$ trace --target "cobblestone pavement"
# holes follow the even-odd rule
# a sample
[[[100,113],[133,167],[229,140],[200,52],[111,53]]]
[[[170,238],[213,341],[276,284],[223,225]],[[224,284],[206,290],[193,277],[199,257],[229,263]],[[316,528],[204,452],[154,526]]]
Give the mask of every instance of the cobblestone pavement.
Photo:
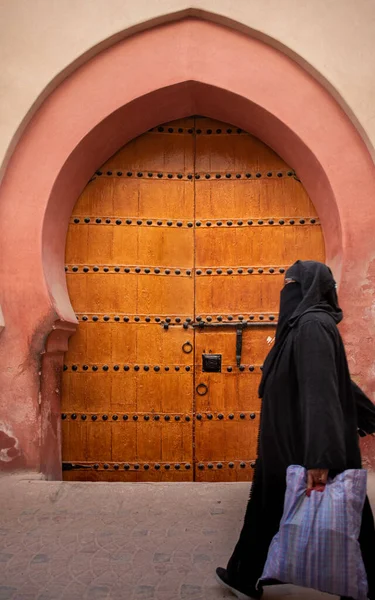
[[[175,483],[169,484],[75,483],[47,482],[36,479],[24,480],[19,477],[3,477],[0,481],[0,600],[86,600],[220,600],[234,598],[229,592],[220,588],[214,578],[215,567],[225,565],[240,530],[248,494],[248,484],[205,484]],[[266,600],[276,600],[288,596],[290,600],[328,600],[329,596],[291,586],[278,586],[268,590],[265,595]]]

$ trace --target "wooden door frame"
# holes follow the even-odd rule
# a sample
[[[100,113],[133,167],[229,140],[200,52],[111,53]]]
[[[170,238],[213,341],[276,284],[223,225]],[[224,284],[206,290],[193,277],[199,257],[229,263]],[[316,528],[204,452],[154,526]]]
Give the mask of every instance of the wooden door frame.
[[[0,191],[2,255],[5,263],[2,300],[6,325],[0,340],[0,386],[4,391],[0,405],[0,416],[20,450],[14,459],[0,464],[0,468],[42,470],[48,478],[61,479],[59,404],[63,354],[77,325],[66,287],[64,268],[64,247],[69,217],[78,196],[96,169],[129,140],[162,122],[199,114],[233,124],[251,133],[273,148],[297,173],[319,213],[325,239],[327,259],[340,283],[340,294],[348,316],[344,330],[350,362],[358,379],[370,390],[375,387],[372,371],[372,339],[375,335],[375,327],[371,315],[375,284],[375,270],[371,244],[375,222],[371,205],[375,194],[375,168],[365,144],[347,115],[317,80],[284,54],[261,41],[220,25],[197,19],[184,19],[142,32],[120,42],[87,61],[55,89],[36,112],[15,148],[6,170]],[[375,451],[371,449],[370,458],[375,466]]]

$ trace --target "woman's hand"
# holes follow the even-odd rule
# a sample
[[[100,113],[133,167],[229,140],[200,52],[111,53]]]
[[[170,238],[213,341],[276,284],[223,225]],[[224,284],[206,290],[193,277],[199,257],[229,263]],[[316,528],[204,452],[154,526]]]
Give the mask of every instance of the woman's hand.
[[[329,469],[312,469],[307,471],[307,489],[321,488],[321,487],[326,485],[328,477]]]

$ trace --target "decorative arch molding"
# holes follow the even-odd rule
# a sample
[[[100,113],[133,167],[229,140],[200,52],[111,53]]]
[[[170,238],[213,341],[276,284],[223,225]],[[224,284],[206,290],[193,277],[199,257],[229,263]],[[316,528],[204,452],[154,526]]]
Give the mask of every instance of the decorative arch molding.
[[[14,150],[0,190],[0,224],[3,266],[2,304],[7,323],[0,342],[0,385],[5,392],[0,401],[0,417],[12,408],[12,426],[29,468],[42,468],[54,478],[59,471],[59,464],[41,465],[40,440],[48,440],[42,447],[42,454],[54,446],[53,456],[58,456],[59,430],[47,406],[52,403],[51,390],[58,390],[63,356],[67,341],[76,326],[76,319],[68,297],[64,268],[65,241],[69,217],[78,196],[95,170],[129,140],[162,122],[197,114],[232,123],[254,134],[280,154],[296,171],[319,213],[325,238],[327,258],[341,284],[341,296],[349,317],[346,321],[346,341],[354,374],[371,390],[375,390],[375,375],[372,364],[372,351],[375,328],[371,313],[375,284],[375,261],[370,244],[375,223],[372,206],[375,189],[375,169],[366,146],[348,117],[317,80],[284,54],[256,39],[214,23],[195,19],[186,19],[150,29],[122,41],[95,56],[62,82],[37,111]],[[45,365],[49,355],[53,357],[53,364]],[[43,352],[42,382],[39,372]]]
[[[259,30],[253,28],[241,22],[221,14],[192,7],[183,10],[166,13],[157,18],[151,19],[120,31],[96,44],[82,54],[54,77],[41,92],[22,120],[12,139],[0,168],[0,181],[11,156],[26,127],[36,112],[48,96],[69,76],[78,68],[100,53],[121,41],[134,35],[158,26],[190,18],[194,18],[224,26],[254,39],[258,40],[283,53],[299,65],[319,82],[338,103],[349,118],[366,144],[370,154],[374,157],[375,149],[366,131],[351,108],[337,88],[325,77],[306,59],[279,40]]]

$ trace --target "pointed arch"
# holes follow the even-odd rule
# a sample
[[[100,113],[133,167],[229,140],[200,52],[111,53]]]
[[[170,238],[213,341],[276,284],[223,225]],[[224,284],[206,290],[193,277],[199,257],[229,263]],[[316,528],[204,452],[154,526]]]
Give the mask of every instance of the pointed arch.
[[[97,167],[129,140],[161,122],[198,114],[233,123],[258,137],[284,158],[296,171],[319,213],[325,238],[327,258],[341,284],[340,293],[349,317],[346,322],[346,341],[354,374],[363,379],[369,389],[375,389],[375,378],[372,365],[372,340],[375,330],[370,310],[374,300],[375,272],[371,243],[375,221],[371,204],[375,193],[375,169],[365,144],[348,117],[336,101],[318,81],[283,53],[255,38],[206,20],[188,18],[149,29],[121,41],[93,57],[77,69],[52,92],[36,112],[16,146],[5,173],[0,192],[0,220],[3,268],[2,302],[6,324],[0,343],[0,384],[5,391],[0,401],[0,414],[6,415],[30,468],[40,466],[41,454],[59,441],[58,426],[48,410],[39,411],[39,400],[42,389],[42,402],[58,405],[59,371],[67,339],[75,327],[75,318],[66,288],[64,268],[64,249],[68,221],[76,199]],[[42,352],[53,357],[53,368],[44,368],[49,380],[40,382]],[[45,468],[55,478],[59,468],[57,463]],[[57,398],[52,399],[51,390],[56,390]],[[48,441],[40,447],[40,439]]]

